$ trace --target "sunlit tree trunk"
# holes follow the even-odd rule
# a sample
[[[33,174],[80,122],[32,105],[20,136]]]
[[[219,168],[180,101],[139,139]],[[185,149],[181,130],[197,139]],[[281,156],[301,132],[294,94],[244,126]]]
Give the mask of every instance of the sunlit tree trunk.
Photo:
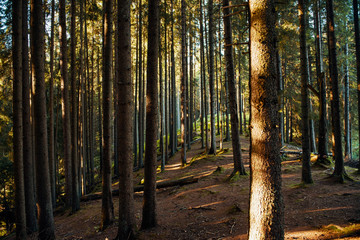
[[[299,10],[300,30],[300,57],[301,65],[300,63],[301,77],[301,111],[302,133],[302,182],[308,184],[313,182],[312,180],[310,164],[310,146],[309,123],[309,94],[307,84],[308,86],[308,77],[309,79],[308,70],[307,52],[306,41],[306,12],[307,7],[306,0],[299,0],[298,6]]]
[[[149,0],[149,12],[148,19],[149,23],[148,28],[148,54],[147,69],[146,114],[146,139],[144,181],[145,179],[144,188],[143,216],[141,228],[145,229],[157,226],[156,207],[156,171],[157,153],[156,148],[157,144],[158,118],[158,53],[159,40],[158,36],[159,12],[159,0]]]
[[[26,223],[25,200],[24,173],[23,150],[23,121],[22,90],[22,13],[22,9],[23,5],[22,1],[14,0],[12,8],[12,14],[13,44],[12,48],[13,54],[12,53],[13,65],[13,136],[14,172],[15,194],[15,203],[16,225],[16,239],[26,239]]]
[[[283,218],[283,204],[281,192],[281,170],[280,147],[279,130],[278,126],[279,122],[278,111],[279,109],[276,70],[276,43],[275,22],[276,16],[274,2],[273,0],[250,0],[249,4],[251,17],[250,34],[251,38],[250,44],[251,62],[251,158],[251,173],[249,223],[249,234],[248,239],[254,240],[259,239],[284,239]]]
[[[205,141],[204,132],[205,127],[204,125],[205,117],[206,119],[205,112],[205,96],[204,92],[205,86],[204,87],[205,79],[205,73],[204,75],[205,69],[204,49],[203,30],[203,15],[202,4],[202,0],[199,1],[200,7],[200,76],[201,74],[200,80],[201,90],[200,88],[201,101],[200,99],[201,111],[201,115],[200,119],[201,123],[201,138],[202,148],[206,148],[207,150],[207,142]]]
[[[144,91],[143,68],[143,58],[142,29],[142,0],[140,0],[139,3],[139,25],[140,23],[139,30],[139,56],[138,54],[139,62],[138,68],[139,74],[139,79],[138,77],[139,85],[139,160],[138,167],[141,168],[144,166],[143,160],[144,148],[144,110],[143,112],[145,102],[143,100]]]
[[[181,70],[181,121],[181,143],[182,141],[181,158],[182,165],[183,167],[186,163],[186,140],[187,142],[186,133],[187,126],[186,115],[186,101],[187,103],[186,96],[186,42],[186,17],[185,13],[186,9],[185,1],[183,0],[181,2],[181,61],[182,65]]]
[[[39,232],[38,239],[43,240],[55,239],[53,212],[51,197],[49,168],[48,155],[47,121],[46,112],[46,106],[45,67],[44,32],[45,34],[43,4],[42,0],[31,0],[31,19],[30,23],[31,29],[31,55],[33,60],[31,61],[33,78],[35,82],[34,107],[35,135],[36,174],[36,186],[38,205],[38,210],[39,214],[38,218],[39,226]]]

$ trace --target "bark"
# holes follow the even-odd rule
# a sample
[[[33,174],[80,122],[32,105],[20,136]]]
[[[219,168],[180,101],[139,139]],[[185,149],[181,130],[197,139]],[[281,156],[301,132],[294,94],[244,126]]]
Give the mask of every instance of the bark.
[[[165,93],[164,91],[165,97],[165,123],[164,121],[165,127],[165,163],[169,163],[169,156],[168,151],[169,145],[168,141],[169,123],[169,110],[168,105],[170,101],[170,94],[168,97],[168,91],[170,84],[168,81],[168,52],[167,33],[167,28],[168,22],[167,17],[165,17],[164,22],[164,27],[165,35],[164,39],[165,55],[164,62],[165,60],[164,67],[165,73],[165,77],[164,82],[165,80]],[[165,0],[165,11],[167,11],[167,3]]]
[[[360,123],[360,35],[359,26],[358,7],[358,2],[357,0],[353,0],[353,5],[354,25],[354,29],[356,49],[356,60],[357,80],[357,87],[358,105],[358,120]],[[358,170],[360,173],[360,156],[359,158]],[[360,127],[359,129],[359,137],[360,135]],[[360,143],[360,137],[359,139],[359,145]]]
[[[171,155],[174,155],[177,150],[177,119],[176,98],[176,89],[175,62],[175,53],[174,46],[175,42],[174,29],[174,18],[173,13],[174,5],[173,0],[171,0],[171,23],[172,21],[171,30],[171,82],[171,97],[172,95],[171,104],[171,135],[170,139],[171,151]]]
[[[300,63],[301,79],[301,105],[302,139],[302,152],[303,150],[302,159],[302,182],[308,184],[313,182],[312,180],[310,164],[310,151],[309,118],[309,94],[307,84],[308,86],[308,77],[309,79],[308,70],[307,52],[306,41],[306,15],[307,7],[306,0],[299,0],[298,6],[299,10],[300,32],[300,57],[301,65]]]
[[[53,212],[51,197],[49,168],[48,155],[47,121],[46,112],[45,75],[45,69],[44,34],[45,30],[44,25],[44,19],[43,4],[41,0],[31,0],[31,19],[30,23],[31,29],[31,40],[32,72],[35,83],[34,106],[35,136],[36,175],[36,185],[39,217],[38,215],[39,231],[38,239],[55,239]]]
[[[158,48],[159,54],[158,52],[159,57],[158,61],[159,61],[159,76],[160,96],[159,95],[160,100],[160,144],[161,164],[161,171],[163,172],[165,169],[165,152],[166,146],[164,146],[164,136],[165,128],[164,123],[165,119],[164,92],[164,85],[163,74],[162,53],[161,34],[159,34],[158,33],[159,40],[158,38],[159,44],[159,50]],[[161,32],[161,24],[160,23],[158,24],[159,30],[158,28],[159,33]]]
[[[205,96],[204,92],[205,86],[205,73],[204,75],[205,69],[204,49],[203,30],[203,15],[202,4],[202,0],[199,1],[200,7],[200,61],[201,87],[200,91],[201,93],[201,104],[200,102],[201,108],[201,140],[202,148],[206,148],[207,150],[207,143],[204,138],[204,128],[205,130],[204,122],[206,117],[205,112]]]
[[[118,124],[117,135],[118,139],[119,179],[119,223],[117,239],[133,239],[135,228],[136,228],[135,219],[133,193],[133,156],[132,152],[133,146],[133,123],[132,118],[134,109],[133,100],[133,89],[131,71],[131,39],[130,12],[131,0],[118,0],[118,36],[116,36],[118,39],[118,54],[119,66],[119,75],[116,81],[117,87],[119,91],[117,118]]]
[[[70,116],[69,93],[68,68],[67,63],[67,47],[66,24],[66,11],[65,0],[59,0],[59,19],[60,29],[59,27],[60,35],[60,54],[61,62],[60,60],[61,76],[62,108],[63,132],[63,140],[65,171],[65,189],[66,203],[67,207],[72,207],[72,175],[71,152],[71,131]]]
[[[35,188],[33,179],[34,177],[34,162],[32,148],[32,141],[31,124],[30,117],[31,113],[30,108],[30,91],[29,66],[28,32],[28,0],[23,0],[22,3],[22,71],[22,90],[23,112],[23,155],[24,173],[25,195],[26,219],[26,225],[28,233],[33,233],[37,231],[37,226],[35,194]]]
[[[337,59],[336,52],[335,24],[334,23],[333,0],[326,0],[327,20],[328,42],[329,61],[329,65],[331,90],[331,108],[332,122],[333,146],[333,156],[335,160],[335,167],[334,171],[333,176],[337,181],[342,182],[344,181],[344,177],[347,177],[344,166],[342,147],[341,143],[342,141],[341,133],[340,114],[340,109],[338,79]]]
[[[322,48],[322,42],[321,21],[319,11],[319,0],[316,0],[315,5],[315,19],[314,23],[315,23],[316,36],[315,40],[316,50],[316,64],[317,78],[319,89],[320,94],[319,105],[319,118],[318,141],[318,159],[316,163],[326,163],[326,159],[328,152],[328,129],[327,125],[326,92],[326,86],[325,75],[323,67]]]
[[[181,143],[182,141],[181,158],[182,166],[186,166],[186,141],[187,143],[186,134],[187,130],[186,111],[186,101],[187,103],[186,94],[187,90],[186,85],[186,34],[186,17],[185,13],[186,9],[185,1],[183,0],[181,2],[181,61],[182,65],[181,72],[181,82],[180,86],[181,90]]]
[[[209,75],[210,97],[210,126],[211,124],[210,131],[211,134],[210,139],[210,145],[209,154],[216,154],[216,145],[215,124],[215,106],[216,102],[215,95],[215,90],[214,69],[214,21],[213,16],[214,12],[213,7],[213,0],[209,0],[208,5],[209,23]]]
[[[112,98],[112,29],[112,18],[113,0],[104,0],[104,44],[104,48],[103,52],[104,56],[103,89],[103,138],[104,154],[102,170],[102,216],[102,220],[101,224],[103,230],[112,223],[114,218],[114,210],[112,197],[111,190],[111,143],[111,120]],[[117,116],[118,119],[121,116]],[[120,128],[119,124],[117,127]]]
[[[148,28],[148,46],[152,46],[148,48],[147,75],[147,89],[146,96],[147,100],[146,109],[146,138],[145,161],[144,180],[145,178],[144,193],[143,214],[142,225],[142,229],[154,227],[157,225],[156,209],[156,167],[157,155],[156,151],[158,124],[158,52],[159,40],[158,36],[159,12],[159,0],[149,0],[149,12],[148,19],[149,23]]]
[[[238,172],[241,175],[247,175],[242,161],[239,128],[237,109],[236,96],[236,89],[234,68],[233,57],[232,38],[231,17],[225,17],[224,20],[225,48],[226,68],[227,78],[229,93],[228,97],[231,117],[231,132],[233,153],[234,165],[234,169],[232,175]],[[224,8],[224,17],[230,14],[229,8]],[[229,5],[229,0],[223,0],[223,8]]]
[[[312,115],[313,111],[313,107],[311,99],[311,94],[309,91],[309,127],[310,145],[310,151],[314,153],[318,152],[317,151],[316,146],[316,141],[315,130],[314,121]],[[308,74],[308,86],[312,86],[312,73],[311,68],[312,60],[310,55],[310,46],[308,46],[307,52],[307,56],[308,68],[307,67]]]
[[[278,114],[279,106],[278,99],[276,65],[276,44],[275,21],[276,17],[275,10],[274,1],[270,0],[250,0],[250,4],[251,23],[250,28],[251,84],[251,121],[250,125],[251,133],[251,173],[249,221],[249,235],[248,239],[284,239],[283,216],[283,202],[281,192],[281,161],[280,157],[279,120]]]
[[[72,180],[72,212],[74,213],[80,209],[80,198],[78,188],[79,188],[78,173],[78,136],[77,131],[78,133],[77,124],[78,120],[77,95],[76,70],[76,25],[75,21],[76,17],[76,5],[75,0],[71,0],[71,103],[71,150]]]
[[[55,23],[55,0],[51,0],[51,23],[50,54],[50,79],[49,86],[50,84],[49,91],[49,147],[49,160],[50,182],[51,185],[52,203],[54,209],[56,206],[56,181],[55,146],[54,122],[54,44],[55,32],[54,27]]]
[[[349,79],[348,58],[348,43],[346,43],[345,46],[345,67],[344,96],[344,112],[345,132],[344,136],[345,144],[345,161],[351,160],[352,158],[350,152],[351,154],[350,147],[350,114],[349,93]]]
[[[12,59],[13,57],[13,77],[14,75],[13,84],[13,131],[14,137],[13,137],[14,171],[15,195],[16,230],[16,239],[26,239],[26,223],[25,200],[24,174],[23,137],[23,121],[22,90],[22,48],[22,9],[23,5],[22,1],[13,1],[12,23],[13,25],[13,44],[12,48],[13,52]]]
[[[279,117],[279,121],[280,125],[279,126],[280,130],[281,142],[281,146],[284,146],[284,117],[283,110],[284,112],[283,93],[284,88],[283,85],[283,80],[281,64],[281,59],[280,54],[278,49],[276,53],[277,72],[278,78],[279,96],[280,108]]]
[[[144,91],[144,87],[143,70],[143,58],[142,53],[143,49],[142,42],[142,0],[140,0],[139,5],[139,24],[140,22],[139,31],[139,80],[138,78],[139,84],[139,160],[138,167],[141,168],[144,166],[143,160],[144,146],[144,111],[143,111],[145,103],[143,100]]]

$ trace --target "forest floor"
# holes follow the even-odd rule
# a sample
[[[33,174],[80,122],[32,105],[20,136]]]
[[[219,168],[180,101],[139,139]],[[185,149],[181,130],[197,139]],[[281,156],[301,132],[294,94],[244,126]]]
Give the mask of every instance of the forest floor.
[[[233,168],[231,142],[224,142],[224,151],[219,153],[215,156],[205,155],[200,142],[192,145],[187,155],[188,166],[180,167],[180,152],[170,159],[165,171],[156,175],[159,182],[191,176],[202,176],[198,182],[182,186],[164,188],[157,190],[157,212],[158,226],[154,229],[136,232],[137,239],[145,240],[198,239],[247,239],[249,192],[249,176],[237,176],[230,181],[226,181]],[[314,184],[303,186],[301,182],[301,161],[292,158],[282,161],[283,194],[285,207],[285,239],[360,239],[360,176],[355,174],[355,169],[346,167],[348,174],[357,181],[337,184],[327,178],[332,170],[328,169],[312,168]],[[100,231],[101,209],[101,200],[94,200],[81,203],[81,210],[71,216],[68,211],[55,216],[56,235],[58,239],[114,239],[117,233],[117,222],[104,231]],[[138,229],[141,223],[143,192],[134,194],[135,204],[136,222]],[[243,160],[249,173],[249,138],[242,137],[241,143]],[[135,180],[135,185],[139,184],[143,176],[143,171],[134,172]],[[114,197],[115,216],[118,216],[118,197]],[[295,151],[295,147],[287,145],[288,149]],[[118,188],[115,181],[113,188]]]

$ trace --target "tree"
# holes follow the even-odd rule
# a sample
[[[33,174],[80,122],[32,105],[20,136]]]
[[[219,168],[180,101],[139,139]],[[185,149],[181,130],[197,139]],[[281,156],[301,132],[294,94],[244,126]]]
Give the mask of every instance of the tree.
[[[234,169],[230,177],[231,177],[237,172],[241,175],[247,175],[242,161],[241,152],[241,148],[239,130],[239,124],[237,111],[236,94],[236,90],[235,79],[233,58],[232,39],[232,32],[229,11],[229,0],[223,0],[224,14],[224,28],[225,48],[226,68],[228,88],[228,96],[229,105],[231,116],[231,132],[233,152],[234,164]]]
[[[114,216],[114,211],[112,198],[111,185],[112,184],[111,179],[111,119],[112,85],[112,36],[111,32],[112,26],[112,18],[113,0],[104,0],[104,49],[103,54],[104,52],[103,93],[103,141],[104,157],[102,161],[103,166],[102,169],[102,184],[103,188],[102,193],[102,229],[104,229],[113,222]],[[116,126],[119,129],[122,124]],[[117,116],[117,120],[120,116]]]
[[[181,65],[182,63],[181,72],[181,82],[180,86],[181,94],[181,142],[182,146],[181,153],[181,158],[182,166],[186,165],[186,140],[187,142],[186,135],[187,128],[186,119],[186,101],[187,103],[186,93],[187,89],[186,88],[186,83],[187,79],[186,72],[186,12],[185,14],[186,9],[185,0],[182,0],[181,3]]]
[[[359,26],[358,7],[358,2],[357,0],[353,0],[353,5],[354,25],[354,29],[356,49],[356,60],[357,80],[357,85],[360,86],[360,35]],[[358,117],[360,123],[360,91],[359,86],[357,90],[358,102]],[[360,173],[360,156],[359,158],[358,170]],[[360,135],[360,127],[359,129],[359,137]],[[359,139],[359,147],[360,145],[360,137]]]
[[[278,99],[276,67],[276,43],[275,22],[276,16],[274,2],[273,0],[250,0],[249,4],[251,17],[250,34],[251,74],[251,158],[250,210],[249,211],[249,239],[284,239],[283,218],[283,204],[281,192],[281,168],[278,109],[279,111]]]
[[[214,23],[213,16],[214,12],[213,7],[213,0],[209,0],[208,4],[209,24],[209,61],[209,74],[210,96],[210,116],[211,130],[210,128],[211,135],[210,139],[211,141],[210,145],[209,154],[216,154],[216,145],[215,124],[215,110],[216,104],[215,99],[216,101],[215,92],[214,70]]]
[[[144,171],[144,193],[143,212],[143,216],[141,228],[145,229],[153,227],[157,225],[156,212],[156,170],[157,152],[156,154],[158,123],[158,53],[159,39],[158,35],[159,26],[158,28],[159,20],[159,0],[149,0],[148,19],[149,23],[148,28],[148,47],[149,45],[147,56],[147,87],[146,96],[147,100],[146,109],[146,141]]]
[[[345,171],[343,157],[342,147],[341,126],[340,111],[338,79],[337,59],[336,52],[336,48],[335,27],[334,23],[333,0],[326,0],[327,24],[328,41],[329,63],[329,67],[330,75],[329,75],[331,87],[331,105],[332,127],[332,132],[334,140],[333,143],[333,156],[335,160],[335,167],[334,171],[332,175],[337,181],[342,182],[344,181],[344,177],[348,178]]]
[[[22,90],[23,112],[23,152],[24,172],[25,194],[26,220],[26,226],[28,233],[32,233],[37,231],[36,204],[35,200],[34,171],[33,172],[34,167],[33,150],[32,137],[30,115],[31,115],[30,106],[30,90],[29,65],[28,32],[28,0],[23,0],[22,3],[22,58]]]
[[[14,78],[13,83],[13,135],[14,133],[13,142],[14,172],[15,184],[15,197],[16,219],[16,239],[26,239],[26,224],[25,201],[24,176],[23,149],[23,124],[22,113],[23,109],[22,104],[22,6],[22,1],[15,1],[13,3],[12,21],[13,25],[13,74]]]
[[[64,146],[63,144],[64,150],[65,176],[65,186],[66,204],[69,208],[71,206],[72,196],[72,186],[71,153],[71,131],[70,116],[69,93],[68,71],[67,62],[67,45],[66,22],[66,11],[65,0],[59,0],[59,13],[60,35],[60,54],[61,59],[60,63],[61,73],[61,81],[62,103],[63,132]]]
[[[300,67],[301,71],[301,110],[302,132],[302,152],[303,150],[302,159],[302,182],[308,184],[313,182],[311,177],[310,156],[310,151],[309,118],[309,103],[308,80],[309,77],[308,72],[307,50],[306,41],[306,0],[299,0],[298,6],[299,10],[300,32],[300,57],[301,63]]]
[[[48,147],[47,128],[45,82],[45,66],[44,35],[45,31],[44,22],[44,8],[42,0],[31,0],[31,19],[30,23],[31,31],[31,55],[33,60],[31,61],[33,72],[32,72],[35,83],[34,106],[35,134],[36,177],[36,187],[38,204],[39,220],[39,239],[55,239],[54,228],[53,210],[52,206],[50,186],[49,166],[48,157]]]

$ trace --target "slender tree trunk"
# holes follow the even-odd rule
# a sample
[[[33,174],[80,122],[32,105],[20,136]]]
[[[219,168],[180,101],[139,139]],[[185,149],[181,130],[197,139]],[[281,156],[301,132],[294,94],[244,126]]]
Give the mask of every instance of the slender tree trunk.
[[[60,49],[61,59],[60,63],[61,71],[61,80],[62,102],[62,114],[63,124],[64,152],[65,174],[65,187],[66,203],[67,207],[72,207],[72,180],[71,147],[71,131],[70,116],[69,93],[68,68],[67,63],[67,49],[66,16],[66,11],[65,0],[59,0],[59,13],[60,35]]]
[[[111,134],[111,125],[112,93],[112,33],[112,18],[113,0],[104,0],[104,31],[103,29],[104,37],[104,56],[103,89],[103,108],[104,112],[103,117],[103,137],[104,155],[102,171],[102,229],[104,229],[113,222],[114,216],[114,210],[112,198],[111,181]],[[119,124],[117,127],[119,128]]]
[[[182,144],[181,155],[182,166],[186,165],[186,131],[187,127],[186,120],[186,101],[187,103],[186,96],[186,18],[185,14],[186,8],[185,1],[183,0],[181,2],[181,57],[181,61],[182,65],[181,72],[181,140]]]
[[[144,103],[145,104],[143,100],[144,90],[145,89],[143,85],[144,85],[143,75],[142,70],[143,72],[143,58],[142,53],[143,49],[142,42],[142,0],[140,0],[139,5],[139,24],[140,22],[139,31],[139,71],[139,102],[139,161],[138,165],[141,169],[144,165],[143,161],[144,145],[144,113],[143,108],[144,110]]]
[[[165,84],[165,132],[165,163],[169,163],[169,156],[168,151],[169,147],[168,143],[169,119],[169,111],[168,105],[170,101],[170,96],[168,96],[168,88],[170,85],[168,81],[168,66],[167,62],[168,58],[168,54],[167,35],[167,17],[165,17],[164,22],[165,40],[164,38],[165,56],[164,61],[165,61],[164,65],[165,71],[165,80],[164,78]],[[167,3],[165,0],[165,13],[167,13]]]
[[[157,225],[156,209],[156,164],[157,158],[156,149],[158,125],[158,85],[157,87],[158,79],[158,53],[159,40],[158,36],[159,12],[159,0],[149,0],[149,12],[148,19],[149,23],[148,28],[148,43],[147,80],[147,89],[146,96],[147,100],[146,109],[146,138],[145,161],[145,166],[144,177],[145,181],[144,186],[144,197],[143,210],[142,229],[154,227]]]
[[[232,37],[232,31],[230,17],[225,17],[224,20],[225,48],[226,66],[227,80],[229,89],[229,93],[228,97],[231,116],[231,123],[232,127],[231,131],[232,139],[233,154],[234,164],[234,169],[231,177],[237,172],[241,175],[247,175],[242,161],[240,140],[237,109],[236,98],[236,88],[235,79],[233,58]],[[225,8],[230,4],[228,0],[223,1],[224,12],[224,16],[228,16],[230,12],[229,8]]]
[[[338,80],[338,75],[337,62],[336,49],[335,26],[334,22],[333,1],[331,0],[326,0],[327,20],[328,41],[329,63],[330,76],[331,90],[331,111],[332,119],[333,145],[333,156],[335,160],[335,167],[333,175],[337,181],[342,182],[344,181],[344,177],[348,178],[345,171],[343,157],[341,141],[342,142],[341,132],[340,115],[340,110]]]
[[[76,28],[75,24],[76,14],[76,5],[75,0],[71,0],[71,102],[72,100],[71,107],[71,149],[72,181],[72,212],[74,213],[80,209],[80,198],[78,188],[79,188],[78,175],[78,148],[77,143],[78,145],[77,123],[78,119],[77,112],[78,114],[77,101],[77,95],[76,72]]]
[[[359,26],[358,7],[358,2],[357,0],[353,0],[353,5],[354,25],[354,29],[356,48],[356,60],[357,80],[357,86],[358,105],[358,122],[360,122],[360,35]],[[359,158],[358,170],[360,173],[360,157]],[[359,129],[359,137],[360,135],[360,127]],[[359,147],[360,145],[360,137],[359,139]],[[360,154],[358,154],[359,156],[360,156]]]
[[[13,47],[12,45],[13,53],[12,57],[13,59],[13,74],[14,78],[13,83],[13,135],[14,133],[13,141],[14,169],[15,197],[16,229],[16,239],[26,239],[26,222],[25,199],[24,173],[23,130],[23,121],[22,90],[23,86],[22,77],[22,25],[23,5],[22,1],[15,1],[13,3],[12,21],[13,27]]]
[[[103,139],[102,122],[102,110],[101,106],[102,102],[101,93],[102,93],[101,89],[100,76],[101,76],[100,69],[100,48],[98,48],[97,59],[97,71],[98,77],[97,75],[98,95],[98,122],[99,140],[99,149],[100,167],[100,172],[102,175],[103,156],[102,137]]]
[[[53,212],[51,197],[48,155],[47,121],[46,114],[45,74],[45,67],[44,34],[45,30],[44,25],[44,8],[42,0],[31,0],[31,19],[30,23],[31,29],[31,49],[33,76],[35,83],[34,106],[35,136],[36,173],[38,209],[39,214],[38,218],[39,224],[39,232],[38,239],[55,239]]]
[[[276,53],[277,72],[278,78],[279,95],[280,109],[279,116],[279,120],[280,126],[279,124],[281,139],[281,147],[284,146],[284,117],[283,110],[284,112],[283,95],[283,91],[284,89],[283,84],[283,80],[281,64],[281,59],[280,54],[278,49]]]
[[[118,0],[118,37],[118,53],[119,63],[118,78],[116,81],[119,91],[117,119],[118,123],[118,138],[119,168],[121,168],[119,171],[119,223],[117,239],[133,239],[136,225],[135,224],[135,219],[133,193],[133,156],[132,152],[133,144],[133,133],[132,118],[134,109],[133,100],[133,88],[131,74],[131,29],[130,12],[131,0]]]
[[[54,28],[55,14],[55,0],[51,0],[51,24],[50,55],[50,81],[49,86],[50,84],[49,95],[49,151],[49,159],[50,181],[51,186],[52,202],[53,208],[57,207],[56,206],[56,180],[55,153],[54,118],[54,44],[55,32]]]
[[[175,52],[174,47],[175,49],[174,23],[174,18],[173,14],[174,5],[173,0],[171,0],[171,23],[172,21],[171,30],[171,36],[172,34],[171,41],[171,85],[172,105],[172,132],[171,143],[172,141],[171,155],[174,155],[177,150],[177,118],[176,89],[176,85],[175,64]]]
[[[193,46],[193,39],[192,34],[191,32],[189,37],[190,39],[189,47],[190,49],[189,59],[190,63],[189,67],[190,69],[189,97],[190,104],[189,107],[189,119],[190,117],[189,126],[189,136],[190,134],[189,141],[189,145],[190,145],[193,139],[193,135],[194,129],[193,131],[194,115],[194,77],[193,70],[194,72],[193,59],[193,53],[194,55]]]
[[[210,121],[211,125],[210,130],[211,135],[210,140],[211,140],[210,145],[209,154],[216,154],[216,145],[215,124],[215,90],[214,69],[214,23],[213,16],[214,12],[213,7],[213,0],[209,0],[208,5],[209,23],[209,74],[210,96]]]
[[[350,113],[349,94],[349,78],[348,59],[348,43],[346,43],[345,46],[345,72],[344,91],[344,111],[345,131],[344,137],[345,143],[345,161],[351,160],[352,158],[350,152],[351,154],[350,147]]]
[[[306,35],[306,17],[307,5],[306,0],[299,0],[298,6],[299,8],[300,32],[300,56],[301,66],[300,64],[301,72],[301,110],[302,132],[302,182],[308,184],[313,182],[312,180],[310,164],[310,147],[309,124],[309,94],[307,84],[308,86],[308,65],[307,58]]]
[[[204,135],[204,131],[205,125],[204,127],[205,115],[205,96],[204,91],[205,87],[204,83],[205,83],[204,77],[206,76],[204,75],[205,69],[204,49],[203,30],[203,15],[202,4],[202,0],[199,1],[200,7],[200,75],[201,75],[200,79],[201,87],[200,91],[201,99],[200,106],[201,104],[201,119],[200,117],[201,123],[201,138],[202,148],[206,148],[207,150],[207,143],[205,140]]]
[[[159,44],[158,52],[159,58],[158,57],[159,71],[159,77],[160,97],[159,95],[160,101],[160,106],[159,104],[160,110],[160,144],[161,164],[161,171],[163,172],[165,169],[165,153],[166,145],[164,146],[165,119],[165,115],[164,94],[164,88],[163,72],[162,55],[161,32],[161,20],[159,19],[158,29],[159,33],[158,35],[159,39],[158,38]]]
[[[321,0],[316,0],[315,5],[315,22],[316,36],[315,40],[316,50],[316,63],[317,79],[319,87],[320,96],[319,103],[319,118],[318,141],[318,158],[316,163],[326,163],[326,160],[328,152],[328,130],[327,126],[326,91],[326,85],[325,74],[323,69],[322,48],[322,42],[321,21],[319,11],[319,1]]]
[[[313,113],[313,107],[311,99],[311,94],[309,91],[309,125],[310,147],[310,151],[315,153],[317,152],[316,145],[316,141],[315,130],[314,121],[312,116],[311,113]],[[308,85],[312,85],[312,77],[311,65],[312,63],[310,55],[309,56],[310,51],[310,47],[308,45],[307,55],[308,69]]]
[[[278,110],[279,110],[277,81],[276,76],[276,44],[275,21],[276,17],[275,10],[274,1],[270,0],[249,0],[251,18],[250,33],[251,39],[250,43],[251,69],[251,151],[251,175],[249,221],[249,239],[253,240],[258,239],[284,239],[283,218],[284,212],[281,191],[281,168],[280,149],[279,128],[277,127],[279,123]]]
[[[34,178],[34,162],[32,150],[32,138],[31,127],[30,114],[31,116],[30,107],[30,88],[29,69],[29,65],[28,32],[28,0],[23,0],[22,3],[22,71],[22,97],[23,105],[22,103],[23,111],[23,156],[24,172],[25,194],[26,220],[27,233],[32,233],[37,231],[37,226],[35,194],[34,195],[35,190],[33,178]]]

